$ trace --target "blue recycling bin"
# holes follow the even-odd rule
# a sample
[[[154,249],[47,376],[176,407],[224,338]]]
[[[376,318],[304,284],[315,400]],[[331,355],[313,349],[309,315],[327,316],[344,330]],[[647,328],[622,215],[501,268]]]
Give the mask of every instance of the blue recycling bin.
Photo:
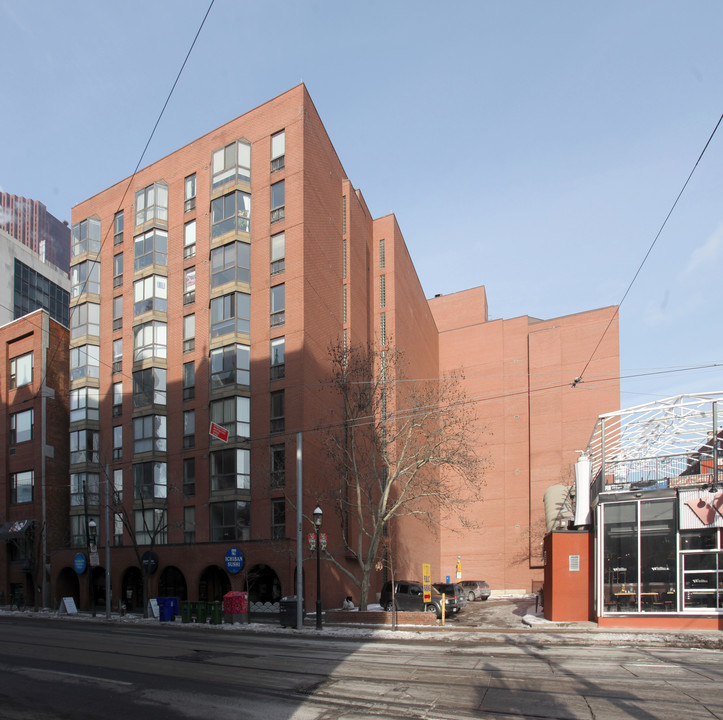
[[[178,615],[178,598],[170,596],[172,597],[158,597],[157,600],[159,611],[159,622],[165,622],[174,621],[176,613]]]

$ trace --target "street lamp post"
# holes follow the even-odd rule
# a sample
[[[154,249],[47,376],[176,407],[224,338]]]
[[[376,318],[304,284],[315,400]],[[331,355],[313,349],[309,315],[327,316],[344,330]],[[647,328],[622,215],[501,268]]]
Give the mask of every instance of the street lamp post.
[[[96,548],[97,528],[96,522],[91,518],[88,523],[88,545],[89,553],[88,562],[89,584],[89,594],[90,608],[94,617],[96,614],[95,599],[94,595],[93,578],[93,564],[92,559],[93,553],[97,552]]]
[[[321,550],[319,533],[322,522],[322,511],[319,505],[313,512],[313,520],[315,528],[316,540],[317,562],[317,577],[316,600],[316,630],[322,630],[322,610],[321,595],[320,572],[320,554]]]

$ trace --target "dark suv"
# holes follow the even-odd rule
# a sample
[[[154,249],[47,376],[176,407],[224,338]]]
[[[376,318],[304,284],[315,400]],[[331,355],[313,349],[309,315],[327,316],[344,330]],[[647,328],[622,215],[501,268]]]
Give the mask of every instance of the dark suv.
[[[458,610],[462,610],[467,604],[467,595],[460,584],[452,583],[436,583],[432,586],[436,591],[446,596],[454,596],[455,598]]]
[[[417,581],[408,581],[404,580],[395,582],[396,589],[394,594],[396,609],[400,611],[420,611],[435,612],[437,617],[441,619],[442,609],[442,597],[433,588],[430,602],[425,604],[422,583]],[[389,580],[383,586],[380,597],[381,607],[386,611],[392,611],[392,584]],[[452,615],[458,611],[455,597],[445,597],[445,615]]]

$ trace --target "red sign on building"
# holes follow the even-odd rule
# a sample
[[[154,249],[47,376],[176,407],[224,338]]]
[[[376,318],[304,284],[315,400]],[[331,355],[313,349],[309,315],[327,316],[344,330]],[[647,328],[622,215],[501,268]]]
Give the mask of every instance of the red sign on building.
[[[210,435],[216,437],[224,442],[228,442],[229,431],[223,427],[213,422],[211,422],[209,431]]]

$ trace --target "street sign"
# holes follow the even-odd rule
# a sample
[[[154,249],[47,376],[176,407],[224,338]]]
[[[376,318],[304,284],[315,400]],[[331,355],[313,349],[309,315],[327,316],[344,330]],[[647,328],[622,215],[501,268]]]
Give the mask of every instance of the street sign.
[[[427,603],[431,602],[431,565],[425,562],[422,567],[423,567],[423,590],[424,602]]]
[[[228,442],[229,432],[227,429],[222,426],[215,423],[216,422],[211,422],[209,432],[210,435],[216,437],[224,442]]]
[[[151,575],[154,574],[157,569],[158,565],[158,555],[154,552],[147,551],[142,554],[141,560],[143,569],[147,571],[147,573]]]

